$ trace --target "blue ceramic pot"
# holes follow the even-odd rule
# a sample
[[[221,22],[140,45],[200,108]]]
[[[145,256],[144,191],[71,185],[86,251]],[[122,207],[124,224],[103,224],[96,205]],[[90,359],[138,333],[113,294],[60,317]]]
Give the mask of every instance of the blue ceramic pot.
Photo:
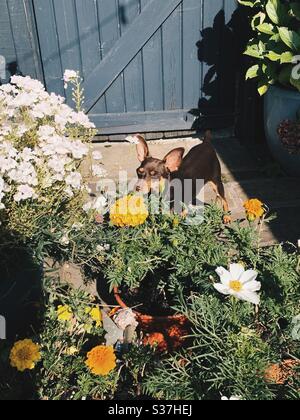
[[[265,130],[269,146],[274,159],[279,162],[284,170],[291,176],[300,176],[300,154],[294,155],[290,154],[281,142],[277,131],[280,123],[285,119],[296,120],[296,115],[300,108],[300,93],[298,92],[282,88],[275,86],[271,86],[265,98]]]

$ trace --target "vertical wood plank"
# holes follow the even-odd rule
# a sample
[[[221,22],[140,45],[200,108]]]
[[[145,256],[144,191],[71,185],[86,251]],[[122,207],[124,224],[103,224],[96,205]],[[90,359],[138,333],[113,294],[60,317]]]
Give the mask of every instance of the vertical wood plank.
[[[34,0],[34,6],[36,18],[38,33],[41,49],[42,60],[45,78],[46,86],[48,90],[64,96],[64,85],[62,79],[63,76],[62,71],[62,66],[60,58],[60,51],[59,47],[55,17],[52,0]]]
[[[102,45],[101,46],[102,56],[104,57],[116,43],[120,36],[118,13],[118,0],[98,0],[98,11],[100,31],[101,41]],[[107,113],[113,113],[124,112],[125,108],[123,82],[123,77],[119,76],[115,82],[111,86],[106,93]],[[95,112],[95,106],[92,112]]]
[[[197,43],[199,40],[201,29],[201,2],[198,0],[183,0],[183,76],[183,108],[186,109],[196,108],[198,105],[199,96],[201,95],[200,91],[201,65],[198,59],[197,47]]]
[[[9,0],[7,3],[9,12],[9,16],[11,23],[12,32],[13,38],[15,42],[15,50],[17,59],[18,67],[21,73],[25,75],[30,75],[35,78],[36,74],[33,61],[32,63],[32,47],[29,36],[24,7],[23,3],[20,4],[20,0]]]
[[[79,41],[82,63],[82,75],[84,79],[88,76],[91,70],[100,62],[102,57],[101,50],[99,27],[98,19],[97,0],[75,0],[76,12],[78,25]],[[97,113],[105,113],[106,109],[105,98],[103,97],[99,99],[99,100],[95,108]]]
[[[141,11],[145,6],[146,6],[149,0],[140,0]]]
[[[238,4],[237,0],[224,0],[224,4],[225,18],[226,23],[228,23],[230,20],[232,16],[232,15],[236,9]]]
[[[140,52],[128,65],[124,71],[124,92],[126,100],[126,110],[129,112],[144,111],[144,100],[143,77],[143,60],[142,55]],[[119,16],[121,31],[121,36],[124,34],[130,25],[134,25],[134,20],[140,13],[140,0],[119,0]]]
[[[11,63],[15,63],[17,61],[16,52],[10,19],[7,0],[1,0],[0,3],[1,10],[0,19],[0,53],[5,59],[7,66]],[[10,75],[8,71],[4,71],[5,74],[0,81],[7,82]],[[2,64],[5,65],[5,63]]]
[[[38,54],[38,50],[36,40],[35,25],[32,14],[31,3],[27,3],[23,0],[0,0],[0,55],[5,58],[5,64],[3,62],[1,70],[2,82],[7,82],[12,73],[18,71],[22,74],[43,80],[42,76],[40,58]],[[7,69],[4,67],[6,62]]]
[[[165,110],[173,110],[182,108],[182,19],[181,6],[178,6],[163,25],[163,57],[164,79],[164,96]]]
[[[63,73],[66,69],[70,69],[78,71],[82,74],[82,67],[81,54],[79,46],[79,37],[77,23],[77,18],[74,0],[53,0],[56,22],[61,60]],[[72,103],[71,90],[69,89],[66,91],[67,101],[70,105]]]
[[[164,103],[163,98],[164,94],[163,87],[163,76],[162,53],[162,34],[160,28],[152,37],[148,42],[143,49],[144,75],[145,106],[146,111],[158,111],[164,109]]]
[[[164,106],[163,95],[164,97],[163,86],[163,78],[162,55],[162,31],[161,27],[151,38],[142,50],[143,59],[144,87],[145,111],[156,111],[163,110]],[[141,10],[148,4],[149,0],[141,0]],[[156,89],[152,89],[154,85]]]

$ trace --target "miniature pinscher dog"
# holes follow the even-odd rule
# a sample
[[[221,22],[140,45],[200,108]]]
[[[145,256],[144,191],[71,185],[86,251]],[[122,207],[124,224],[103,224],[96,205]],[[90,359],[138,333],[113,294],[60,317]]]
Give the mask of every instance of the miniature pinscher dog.
[[[197,201],[196,197],[200,193],[198,180],[204,180],[205,184],[210,182],[217,196],[222,202],[223,209],[226,214],[224,218],[224,223],[231,223],[231,218],[229,215],[229,207],[226,199],[224,186],[221,177],[221,166],[215,150],[211,142],[212,138],[212,131],[207,131],[203,139],[202,143],[192,148],[188,154],[183,158],[185,152],[185,148],[177,148],[171,151],[162,159],[153,158],[150,154],[149,149],[144,137],[138,133],[132,138],[136,144],[138,158],[141,164],[137,170],[138,182],[136,186],[136,191],[146,194],[156,191],[160,191],[162,183],[178,179],[183,182],[185,180],[192,180],[192,199],[190,203],[184,203],[187,205],[191,204],[195,205]]]

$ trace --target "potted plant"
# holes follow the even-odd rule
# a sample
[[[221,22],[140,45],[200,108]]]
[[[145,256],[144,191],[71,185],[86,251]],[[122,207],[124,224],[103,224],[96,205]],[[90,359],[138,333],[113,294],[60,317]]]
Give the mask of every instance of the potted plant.
[[[286,141],[280,141],[280,135],[283,129],[287,130],[289,139],[295,145],[299,137],[298,131],[294,129],[293,123],[300,108],[300,6],[299,2],[282,0],[253,0],[247,1],[239,0],[240,4],[254,8],[256,12],[253,17],[251,24],[255,34],[248,44],[245,54],[256,59],[257,63],[250,67],[246,75],[247,79],[258,78],[258,91],[261,96],[266,94],[265,103],[265,130],[270,149],[274,157],[290,175],[300,176],[300,153],[291,153],[291,148],[286,146]],[[288,120],[288,124],[282,128],[282,123]]]

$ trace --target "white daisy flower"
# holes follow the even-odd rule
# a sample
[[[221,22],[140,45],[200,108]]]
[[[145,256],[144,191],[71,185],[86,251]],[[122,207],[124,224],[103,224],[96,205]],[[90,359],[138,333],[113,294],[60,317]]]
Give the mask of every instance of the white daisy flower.
[[[69,69],[65,70],[64,75],[64,82],[67,83],[68,83],[72,81],[77,79],[76,78],[78,77],[78,72],[77,72],[73,70],[67,70]]]
[[[249,270],[245,271],[244,267],[240,264],[231,264],[229,271],[222,267],[217,268],[216,273],[220,276],[221,283],[214,284],[215,289],[221,293],[225,295],[230,295],[235,297],[241,300],[249,302],[259,306],[260,302],[260,296],[257,292],[261,290],[261,283],[256,281],[258,274],[255,270]]]

